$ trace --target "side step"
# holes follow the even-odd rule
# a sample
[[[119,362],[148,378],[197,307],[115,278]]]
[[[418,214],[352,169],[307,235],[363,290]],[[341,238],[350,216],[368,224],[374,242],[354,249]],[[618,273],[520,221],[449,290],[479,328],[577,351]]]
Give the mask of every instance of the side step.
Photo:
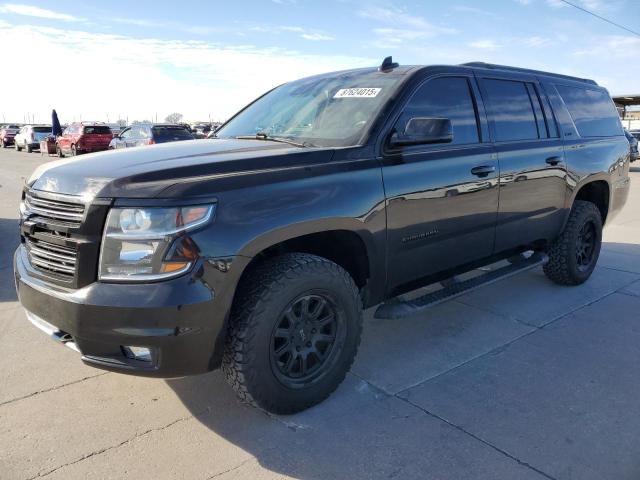
[[[390,300],[379,306],[374,315],[377,319],[396,319],[413,314],[481,287],[545,264],[548,260],[547,255],[541,252],[536,252],[528,257],[523,257],[516,262],[467,280],[449,282],[441,289],[410,300],[402,300],[398,297]]]

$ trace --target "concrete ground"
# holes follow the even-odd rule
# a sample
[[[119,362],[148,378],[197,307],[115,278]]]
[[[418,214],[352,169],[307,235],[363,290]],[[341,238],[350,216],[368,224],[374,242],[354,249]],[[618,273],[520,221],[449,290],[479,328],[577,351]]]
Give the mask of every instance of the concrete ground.
[[[261,479],[284,478],[327,479],[414,478],[445,479],[639,479],[640,470],[640,164],[632,173],[632,192],[625,211],[606,229],[602,255],[593,277],[584,286],[569,288],[552,285],[539,270],[490,285],[412,318],[393,321],[372,319],[372,311],[367,312],[362,346],[351,374],[330,400],[303,413],[287,417],[272,416],[238,404],[219,373],[165,381],[107,373],[82,365],[76,353],[55,344],[27,322],[13,290],[11,255],[17,243],[17,210],[22,178],[43,162],[41,155],[0,151],[0,284],[0,479],[172,478],[199,479]]]

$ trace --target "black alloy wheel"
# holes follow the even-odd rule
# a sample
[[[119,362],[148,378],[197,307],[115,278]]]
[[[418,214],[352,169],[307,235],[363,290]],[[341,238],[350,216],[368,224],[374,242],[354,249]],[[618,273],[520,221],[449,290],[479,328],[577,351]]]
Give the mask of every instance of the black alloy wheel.
[[[345,333],[344,319],[329,296],[325,294],[313,294],[299,297],[289,304],[274,327],[271,340],[271,365],[275,375],[281,383],[290,388],[294,388],[314,382],[326,371],[325,366],[330,365],[338,353]]]
[[[577,239],[576,252],[576,261],[579,271],[586,271],[591,265],[596,247],[597,242],[596,233],[596,227],[593,221],[587,221],[581,228]]]

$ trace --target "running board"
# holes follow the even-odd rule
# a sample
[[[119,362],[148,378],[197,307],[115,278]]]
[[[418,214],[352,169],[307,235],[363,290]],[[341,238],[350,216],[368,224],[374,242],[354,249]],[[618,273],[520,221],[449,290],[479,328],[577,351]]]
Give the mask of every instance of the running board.
[[[446,282],[446,286],[434,292],[409,300],[402,300],[396,297],[380,305],[373,316],[379,319],[397,319],[413,314],[481,287],[545,264],[548,260],[547,255],[541,252],[536,252],[527,258],[523,257],[516,262],[467,280],[461,281]]]

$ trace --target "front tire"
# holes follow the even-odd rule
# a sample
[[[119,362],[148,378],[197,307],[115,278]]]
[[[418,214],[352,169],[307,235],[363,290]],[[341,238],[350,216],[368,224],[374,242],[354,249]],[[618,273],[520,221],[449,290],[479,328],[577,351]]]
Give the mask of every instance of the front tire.
[[[291,253],[268,260],[251,271],[241,283],[231,311],[230,325],[222,365],[224,375],[242,401],[272,413],[290,414],[306,409],[326,399],[343,380],[353,361],[360,342],[362,326],[362,305],[356,285],[350,275],[340,266],[324,258],[309,254]]]
[[[21,149],[17,142],[15,140],[14,142],[14,147],[16,151],[20,152],[21,150]]]
[[[32,153],[33,151],[32,145],[29,143],[27,144],[25,144],[25,149],[27,153]]]
[[[75,157],[76,156],[78,155],[77,149],[75,144],[73,145],[71,145],[71,156]]]
[[[58,144],[56,147],[56,153],[59,158],[64,158],[64,155],[60,146]]]
[[[560,236],[552,245],[548,252],[549,261],[544,267],[544,271],[547,277],[556,283],[562,285],[579,285],[585,282],[591,275],[596,265],[600,252],[602,237],[602,219],[599,209],[592,202],[577,200],[575,202],[564,230]]]

